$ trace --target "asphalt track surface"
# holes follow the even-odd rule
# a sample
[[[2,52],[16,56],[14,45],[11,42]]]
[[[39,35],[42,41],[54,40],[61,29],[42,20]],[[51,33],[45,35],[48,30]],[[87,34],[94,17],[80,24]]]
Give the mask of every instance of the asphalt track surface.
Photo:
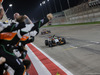
[[[100,75],[100,25],[82,25],[78,26],[70,26],[56,27],[52,27],[42,28],[41,27],[40,32],[44,29],[51,30],[51,33],[50,34],[42,35],[39,33],[39,35],[35,37],[35,39],[34,44],[42,50],[51,57],[62,65],[72,73],[75,75]],[[50,35],[54,35],[54,34],[58,36],[64,37],[68,43],[64,45],[54,46],[56,47],[51,47],[51,48],[47,46],[45,46],[45,41]]]

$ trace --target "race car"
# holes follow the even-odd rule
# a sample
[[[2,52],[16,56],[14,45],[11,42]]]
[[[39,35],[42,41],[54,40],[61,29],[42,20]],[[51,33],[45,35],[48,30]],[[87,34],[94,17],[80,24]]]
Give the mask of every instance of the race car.
[[[64,38],[60,37],[58,37],[54,35],[55,36],[51,36],[47,39],[49,40],[45,40],[45,45],[51,47],[58,45],[61,45],[66,44],[66,40]]]
[[[41,33],[41,35],[48,34],[52,32],[49,30],[44,29]]]

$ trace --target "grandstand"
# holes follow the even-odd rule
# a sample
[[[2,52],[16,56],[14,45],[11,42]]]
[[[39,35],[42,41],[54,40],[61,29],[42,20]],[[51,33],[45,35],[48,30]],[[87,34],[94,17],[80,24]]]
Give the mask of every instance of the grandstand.
[[[65,17],[64,12],[59,12],[52,15],[54,15],[54,19],[50,22],[54,25],[61,24],[64,24],[66,22],[66,18]]]
[[[91,5],[90,7],[90,0],[89,2],[83,3],[74,7],[63,11],[63,12],[55,14],[53,14],[59,17],[53,17],[56,18],[52,20],[52,24],[61,24],[65,23],[68,24],[81,23],[82,23],[86,22],[84,23],[89,22],[93,22],[100,21],[100,7],[99,3],[96,4],[94,0],[94,5]],[[58,16],[61,15],[61,13],[65,13],[63,14],[65,15],[61,16]]]

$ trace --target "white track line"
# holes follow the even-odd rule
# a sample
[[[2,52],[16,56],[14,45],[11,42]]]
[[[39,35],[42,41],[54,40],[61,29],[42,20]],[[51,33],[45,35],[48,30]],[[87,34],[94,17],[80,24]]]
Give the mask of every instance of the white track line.
[[[94,41],[89,41],[93,43],[99,44],[100,42]]]
[[[54,63],[60,68],[68,75],[75,75],[73,74],[68,70],[56,61],[44,52],[36,46],[35,45],[31,43],[34,47],[35,47],[41,52]]]
[[[47,69],[37,57],[30,49],[27,45],[26,46],[28,49],[28,55],[33,64],[35,68],[38,73],[38,75],[51,75],[51,74]]]
[[[78,47],[71,45],[69,46],[73,48],[78,48]]]
[[[86,45],[81,46],[83,47],[87,47],[95,44],[88,44]]]

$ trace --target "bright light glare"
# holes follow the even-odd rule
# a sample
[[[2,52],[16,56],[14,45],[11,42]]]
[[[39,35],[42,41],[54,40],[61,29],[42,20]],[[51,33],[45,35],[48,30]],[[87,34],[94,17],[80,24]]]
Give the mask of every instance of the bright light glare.
[[[40,6],[42,6],[42,3],[40,3]]]
[[[12,7],[14,5],[10,4],[9,3],[9,7]]]
[[[45,1],[41,2],[44,4],[45,4]]]

